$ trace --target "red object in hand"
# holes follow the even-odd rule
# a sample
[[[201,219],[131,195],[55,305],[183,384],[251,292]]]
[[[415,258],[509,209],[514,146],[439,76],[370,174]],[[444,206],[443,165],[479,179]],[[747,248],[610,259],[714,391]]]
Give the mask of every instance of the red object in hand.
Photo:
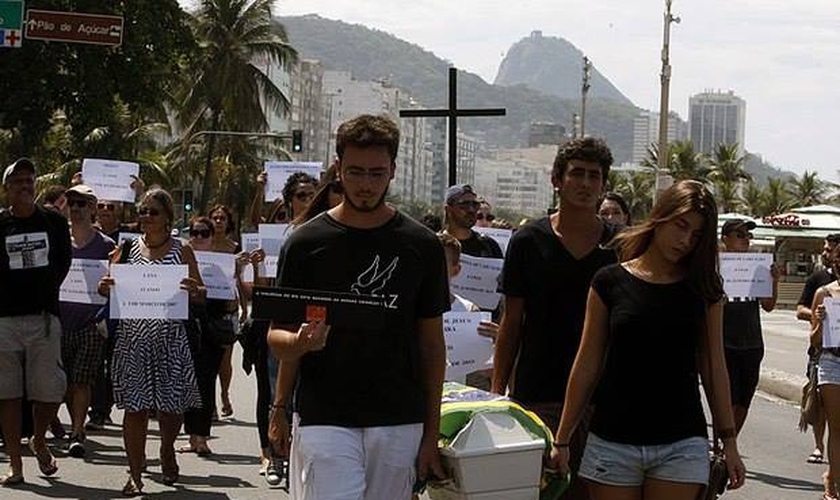
[[[327,311],[325,306],[313,305],[306,305],[306,321],[310,323],[317,322],[326,322]]]

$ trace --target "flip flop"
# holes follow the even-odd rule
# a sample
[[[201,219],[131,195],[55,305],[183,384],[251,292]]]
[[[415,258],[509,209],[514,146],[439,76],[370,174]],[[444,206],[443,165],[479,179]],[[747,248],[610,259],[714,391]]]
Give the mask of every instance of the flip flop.
[[[212,451],[207,446],[201,447],[195,447],[191,445],[187,444],[178,448],[177,451],[180,454],[189,453],[193,453],[200,457],[205,457],[211,455]]]
[[[45,445],[43,449],[39,452],[34,443],[34,439],[30,439],[29,443],[29,447],[31,451],[35,456],[37,460],[39,468],[43,475],[48,476],[54,475],[58,470],[58,466],[56,461],[46,445]]]
[[[822,453],[818,450],[814,450],[808,457],[806,460],[807,463],[816,464],[820,464],[825,463],[824,457]]]
[[[9,487],[22,484],[24,483],[24,476],[21,474],[16,474],[9,472],[0,478],[0,487]]]

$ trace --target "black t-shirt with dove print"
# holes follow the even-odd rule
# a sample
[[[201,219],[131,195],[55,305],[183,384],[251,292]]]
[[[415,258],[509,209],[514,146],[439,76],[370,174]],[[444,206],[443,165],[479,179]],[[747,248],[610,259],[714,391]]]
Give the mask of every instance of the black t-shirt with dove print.
[[[280,287],[385,296],[384,327],[331,327],[324,350],[307,353],[301,359],[296,400],[301,425],[331,425],[347,427],[365,427],[422,423],[425,416],[424,385],[420,361],[417,319],[438,317],[450,307],[444,250],[434,233],[409,217],[398,212],[387,223],[371,230],[347,227],[325,213],[296,229],[286,241],[279,257],[277,283]]]

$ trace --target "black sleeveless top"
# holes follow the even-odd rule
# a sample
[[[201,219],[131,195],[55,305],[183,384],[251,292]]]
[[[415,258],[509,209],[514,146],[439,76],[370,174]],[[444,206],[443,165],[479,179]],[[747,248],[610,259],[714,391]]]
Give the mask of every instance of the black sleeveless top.
[[[697,356],[705,308],[704,300],[691,290],[686,281],[664,284],[649,283],[633,275],[618,263],[601,269],[593,278],[592,287],[607,307],[609,335],[605,363],[594,398],[595,410],[590,431],[608,441],[637,445],[652,445],[665,444],[695,436],[706,436],[706,425],[699,392]]]

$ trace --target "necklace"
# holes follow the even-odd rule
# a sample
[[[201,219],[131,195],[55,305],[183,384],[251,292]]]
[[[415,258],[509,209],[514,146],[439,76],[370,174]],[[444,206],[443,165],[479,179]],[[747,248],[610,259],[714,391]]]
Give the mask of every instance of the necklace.
[[[151,250],[155,250],[162,247],[167,243],[168,243],[171,236],[167,235],[165,239],[160,243],[156,245],[150,245],[147,241],[147,239],[145,235],[141,237],[145,246]]]

